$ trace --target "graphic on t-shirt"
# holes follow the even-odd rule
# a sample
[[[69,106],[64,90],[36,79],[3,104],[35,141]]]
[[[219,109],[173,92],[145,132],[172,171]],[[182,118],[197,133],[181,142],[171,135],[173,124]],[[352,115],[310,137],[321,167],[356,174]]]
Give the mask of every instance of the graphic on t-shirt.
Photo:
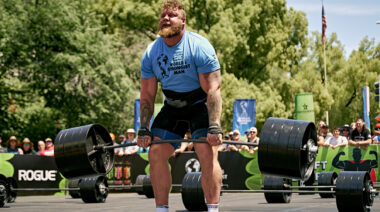
[[[163,78],[167,77],[169,76],[167,72],[166,71],[164,66],[166,66],[168,62],[168,57],[166,55],[162,54],[157,58],[157,63],[161,71],[161,74]]]

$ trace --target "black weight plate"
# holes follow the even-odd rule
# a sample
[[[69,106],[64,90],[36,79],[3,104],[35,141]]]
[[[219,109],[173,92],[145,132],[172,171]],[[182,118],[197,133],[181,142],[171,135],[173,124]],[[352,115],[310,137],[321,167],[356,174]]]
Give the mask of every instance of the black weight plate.
[[[108,185],[107,181],[105,177],[100,175],[101,176],[94,176],[83,178],[80,180],[79,184],[81,199],[82,197],[83,202],[88,203],[104,203],[108,195]]]
[[[267,202],[268,203],[288,203],[291,201],[291,197],[292,193],[271,193],[270,190],[290,190],[290,188],[285,186],[285,184],[290,185],[291,185],[291,179],[286,179],[281,177],[271,176],[265,176],[264,183],[264,191],[265,189],[264,195]]]
[[[299,185],[300,186],[304,185],[305,186],[313,186],[315,181],[315,174],[313,169],[312,175],[305,181],[302,180],[298,181]],[[299,190],[315,191],[314,190],[316,189],[314,188],[299,188]],[[312,195],[315,193],[301,193],[298,195]]]
[[[207,205],[205,200],[205,196],[203,191],[201,178],[201,174],[199,171],[199,174],[195,174],[195,180],[194,180],[197,190],[196,189],[197,196],[197,200],[196,204],[198,209],[198,211],[206,211],[208,210]]]
[[[199,172],[193,172],[191,173],[187,173],[184,178],[182,182],[182,192],[181,190],[183,204],[188,211],[207,211],[207,206],[205,202],[204,194],[202,189],[201,180],[201,173]]]
[[[8,192],[7,186],[7,182],[3,180],[0,180],[0,208],[4,207],[4,206],[7,201],[7,195],[8,197],[7,190]]]
[[[191,205],[191,196],[190,191],[191,193],[190,184],[189,186],[191,179],[189,174],[185,174],[185,175],[182,181],[182,186],[181,193],[182,201],[186,209],[187,209],[187,207]]]
[[[8,194],[7,197],[7,201],[8,203],[12,203],[15,202],[15,201],[17,197],[17,191],[12,190],[11,188],[18,188],[17,182],[12,178],[10,177],[8,178],[7,179],[8,184],[9,188],[7,194]]]
[[[105,175],[112,169],[114,161],[114,150],[108,149],[104,151],[98,150],[94,151],[94,146],[99,145],[112,145],[112,141],[106,129],[102,126],[98,124],[92,124],[84,126],[69,129],[61,130],[55,138],[55,160],[59,171],[67,178],[73,178],[81,176],[96,175]]]
[[[135,185],[140,186],[142,187],[136,187],[135,191],[140,195],[143,195],[144,193],[142,188],[143,184],[143,180],[146,175],[138,175],[135,182]]]
[[[74,188],[79,188],[79,184],[81,180],[82,179],[79,178],[75,179],[71,179],[68,184],[68,187],[69,189]],[[80,191],[78,190],[69,190],[69,194],[72,198],[76,199],[77,198],[81,198],[80,193]]]
[[[307,155],[301,148],[308,142],[309,138],[313,140],[313,144],[316,144],[316,130],[314,124],[310,122],[295,120],[272,118],[268,118],[261,131],[258,156],[258,162],[261,173],[265,175],[272,175],[281,177],[306,180],[310,177],[314,167],[314,161],[307,161]]]
[[[318,186],[335,186],[336,184],[337,176],[336,172],[319,172],[318,181]],[[319,194],[321,198],[334,198],[335,196],[335,194],[331,194],[321,193]],[[328,188],[319,188],[318,191],[333,191],[336,189]]]
[[[145,175],[143,179],[143,183],[142,187],[143,193],[147,198],[154,198],[154,194],[153,187],[151,182],[150,175]]]
[[[279,160],[277,160],[276,155],[279,151],[277,146],[276,146],[279,133],[279,126],[284,120],[275,118],[270,118],[266,120],[261,131],[260,138],[258,153],[258,162],[260,170],[262,174],[268,174],[277,175],[277,173],[281,174],[281,172],[274,173],[274,170],[277,170],[278,166]]]
[[[337,179],[336,188],[336,202],[338,211],[361,211],[365,212],[369,211],[372,204],[373,200],[369,195],[371,195],[369,186],[372,184],[368,172],[362,171],[344,171],[339,174]]]

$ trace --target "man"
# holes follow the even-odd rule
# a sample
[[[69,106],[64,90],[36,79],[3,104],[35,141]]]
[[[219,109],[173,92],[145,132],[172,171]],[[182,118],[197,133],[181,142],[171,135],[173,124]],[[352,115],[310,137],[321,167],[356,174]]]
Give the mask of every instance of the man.
[[[329,131],[329,126],[323,123],[322,124],[320,127],[320,135],[318,137],[318,143],[317,141],[318,146],[325,146],[325,141],[330,137],[332,136],[330,132]]]
[[[246,130],[245,135],[246,133],[247,138],[247,142],[252,143],[258,145],[259,143],[259,137],[257,137],[257,134],[258,132],[256,127],[251,127],[250,129]],[[251,146],[243,145],[241,148],[241,150],[250,151],[248,152],[252,155],[254,152],[258,150],[258,146]]]
[[[148,147],[152,140],[182,139],[189,128],[192,133],[192,139],[206,139],[208,143],[195,143],[194,146],[202,168],[202,186],[209,211],[217,211],[222,180],[222,174],[218,159],[217,148],[222,142],[222,131],[220,127],[220,119],[222,107],[222,101],[220,92],[221,80],[220,66],[213,48],[208,40],[197,34],[185,30],[186,22],[186,15],[183,4],[176,0],[168,0],[162,4],[162,10],[159,22],[159,38],[149,45],[142,59],[141,68],[140,115],[141,127],[138,133],[138,145],[144,148]],[[172,179],[169,169],[168,160],[179,143],[166,143],[164,144],[154,144],[150,146],[149,154],[150,168],[150,175],[153,187],[156,205],[156,211],[168,211],[168,197]],[[158,83],[160,81],[162,90],[166,97],[163,108],[156,117],[150,131],[149,124],[154,108],[154,104]]]
[[[54,158],[54,146],[53,142],[51,138],[46,138],[45,141],[46,148],[45,149],[40,151],[40,155],[45,156],[53,156]]]
[[[0,136],[0,153],[6,153],[7,151],[7,149],[2,146],[2,139]]]
[[[367,146],[372,143],[370,131],[364,126],[364,123],[362,119],[359,119],[356,121],[355,128],[352,132],[349,141],[348,140],[349,145],[351,145],[365,149],[367,149]]]
[[[126,138],[128,138],[120,143],[122,144],[132,143],[136,142],[136,133],[134,129],[130,128],[131,129],[128,129],[126,133]],[[121,151],[121,155],[130,155],[134,154],[138,152],[139,148],[138,146],[129,146],[127,147],[123,147]]]
[[[372,144],[380,144],[380,123],[377,123],[375,126],[374,130],[374,134],[372,138]]]
[[[334,149],[338,147],[345,146],[349,143],[348,142],[347,140],[344,136],[340,136],[340,131],[339,127],[335,127],[333,130],[333,136],[329,136],[325,141],[324,145],[328,147],[332,147]]]

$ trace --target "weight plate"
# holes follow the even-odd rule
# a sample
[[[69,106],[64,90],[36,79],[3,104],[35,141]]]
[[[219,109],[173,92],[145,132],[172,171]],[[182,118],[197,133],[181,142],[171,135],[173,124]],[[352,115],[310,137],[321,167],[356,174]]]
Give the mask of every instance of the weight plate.
[[[339,174],[337,179],[336,186],[336,202],[338,211],[361,211],[365,212],[369,211],[373,203],[373,196],[371,192],[373,185],[368,172],[362,171],[344,171]]]
[[[143,183],[142,187],[143,193],[148,198],[154,198],[154,193],[150,177],[150,175],[145,175],[143,179]]]
[[[182,190],[181,192],[183,204],[188,211],[207,211],[207,206],[205,202],[205,199],[202,187],[201,178],[201,173],[199,172],[190,172],[192,173],[187,173],[183,179],[182,184]]]
[[[337,177],[338,175],[334,172],[320,172],[318,178],[318,185],[321,186],[335,186],[336,184]],[[319,194],[321,198],[335,198],[335,194],[331,194],[321,193]],[[332,191],[336,189],[331,188],[320,188],[317,190],[322,191]]]
[[[291,179],[287,179],[279,177],[273,176],[265,176],[264,183],[264,195],[267,202],[268,203],[288,203],[291,201],[291,197],[292,193],[271,193],[270,190],[289,190],[291,189],[287,186],[284,185],[291,185],[292,182]]]
[[[59,132],[55,139],[55,159],[58,169],[65,178],[73,178],[82,176],[99,175],[105,175],[112,169],[114,162],[114,149],[109,149],[105,150],[101,149],[94,149],[95,146],[104,145],[113,145],[110,135],[104,127],[98,124],[89,125],[73,128],[62,130]]]
[[[314,147],[313,150],[317,151],[317,138],[315,125],[311,122],[296,120],[273,118],[268,118],[265,123],[261,131],[261,133],[258,154],[258,162],[261,173],[265,175],[270,175],[288,178],[307,180],[311,175],[314,167],[314,163],[316,154],[309,154],[308,148],[304,149],[306,147]]]
[[[80,180],[79,185],[80,191],[80,195],[84,203],[104,203],[108,195],[108,184],[106,179],[107,178],[101,175],[99,176],[94,176],[83,178]]]
[[[81,180],[82,179],[76,178],[78,179],[73,179],[69,181],[68,186],[69,189],[72,188],[79,188],[79,184]],[[75,199],[77,198],[81,198],[80,193],[80,191],[78,190],[69,190],[69,195],[73,198]]]
[[[312,175],[305,181],[303,180],[298,181],[300,187],[301,186],[313,186],[315,181],[315,174],[313,169]],[[299,190],[310,191],[315,191],[315,188],[299,188]],[[298,195],[312,195],[315,193],[301,193]]]
[[[4,207],[5,204],[7,200],[7,194],[8,196],[7,192],[8,188],[7,190],[7,182],[3,180],[0,180],[0,208]]]
[[[146,175],[138,175],[135,182],[135,185],[142,186],[140,187],[136,187],[135,191],[140,195],[143,195],[144,193],[142,188],[143,184],[143,180]]]
[[[8,183],[7,200],[8,203],[12,203],[15,202],[17,195],[17,191],[12,190],[11,188],[18,188],[17,183],[13,178],[9,177],[10,178],[7,178]]]

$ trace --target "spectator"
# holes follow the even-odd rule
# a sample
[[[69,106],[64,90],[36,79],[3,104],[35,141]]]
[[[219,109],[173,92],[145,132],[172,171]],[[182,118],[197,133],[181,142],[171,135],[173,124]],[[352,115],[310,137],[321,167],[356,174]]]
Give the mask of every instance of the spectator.
[[[7,152],[10,153],[17,154],[21,154],[22,156],[23,152],[20,147],[20,142],[15,136],[11,136],[9,140],[7,142]]]
[[[29,138],[24,138],[22,144],[22,148],[24,156],[25,155],[37,155],[36,151],[33,148],[34,144],[31,142]]]
[[[380,123],[377,123],[375,126],[374,131],[374,135],[372,139],[372,143],[375,144],[380,144]]]
[[[325,146],[329,146],[333,148],[334,149],[338,147],[345,146],[349,143],[348,142],[346,138],[342,136],[340,136],[340,131],[338,127],[335,127],[333,130],[333,136],[329,136],[325,141]]]
[[[351,145],[362,148],[363,149],[367,149],[367,146],[372,143],[371,136],[369,131],[365,126],[362,119],[358,119],[356,122],[355,128],[352,132],[349,141],[348,140],[349,145]]]
[[[46,146],[44,141],[43,140],[39,140],[41,141],[38,141],[37,145],[38,143],[37,148],[38,146],[38,152],[35,154],[40,155],[41,151],[45,149],[45,145]]]
[[[176,149],[172,155],[172,157],[174,157],[181,153],[182,153],[187,150],[187,149],[189,145],[189,143],[187,142],[181,142],[181,143],[180,147]],[[189,131],[187,132],[186,133],[184,137],[184,140],[191,139],[191,132]],[[192,146],[193,146],[192,142],[190,142]]]
[[[7,149],[2,146],[2,139],[0,136],[0,153],[6,153],[7,151]]]
[[[115,141],[116,137],[114,133],[110,132],[109,134],[113,143],[115,143]]]
[[[325,142],[328,138],[332,136],[330,132],[329,134],[329,129],[328,125],[324,124],[322,124],[320,130],[320,134],[318,138],[318,143],[317,141],[318,146],[325,146]]]
[[[347,140],[348,141],[350,137],[350,126],[348,125],[344,125],[342,128],[342,136],[346,138]]]
[[[40,151],[40,155],[45,156],[54,156],[54,146],[53,142],[51,138],[46,138],[45,141],[45,145],[46,145],[45,149]]]
[[[233,131],[233,134],[232,141],[236,141],[236,142],[240,141],[240,134],[239,129],[238,131],[237,129]],[[227,151],[238,151],[240,147],[240,145],[235,145],[231,144],[227,146]]]
[[[257,137],[258,132],[256,127],[252,127],[246,131],[247,138],[247,142],[252,143],[258,145],[259,143],[259,137]],[[258,150],[258,146],[249,146],[243,145],[241,149],[242,150],[244,150],[249,151],[249,152],[251,155],[256,151]]]
[[[321,119],[318,123],[317,130],[317,135],[320,136],[321,136],[321,131],[320,133],[322,126],[326,125],[327,124],[323,121]]]
[[[131,129],[128,129],[126,133],[127,139],[122,142],[121,144],[132,143],[136,143],[136,133],[134,129],[130,128]],[[123,147],[123,149],[121,151],[122,153],[119,153],[119,157],[121,154],[124,155],[131,155],[137,153],[139,148],[137,145],[132,145],[134,146]]]
[[[190,151],[195,151],[193,142],[187,142],[187,149],[185,150]],[[189,131],[185,134],[184,139],[192,139],[192,135],[190,131]]]
[[[115,148],[114,151],[115,155],[122,156],[123,154],[123,148],[121,147],[119,148]],[[117,144],[115,141],[114,145],[122,144],[125,139],[126,141],[126,139],[125,135],[121,134],[120,136],[119,134],[119,141]]]

